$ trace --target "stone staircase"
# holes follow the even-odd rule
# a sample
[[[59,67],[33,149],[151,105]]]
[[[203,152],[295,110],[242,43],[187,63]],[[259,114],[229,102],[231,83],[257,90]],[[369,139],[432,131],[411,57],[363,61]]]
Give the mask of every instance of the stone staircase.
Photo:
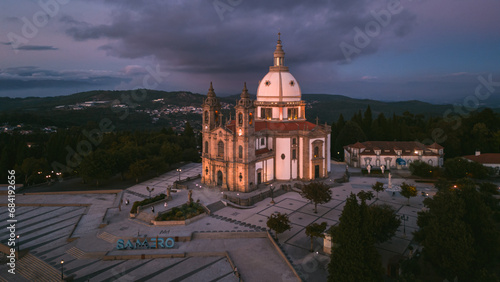
[[[149,225],[151,225],[151,221],[154,220],[155,216],[154,214],[147,211],[141,211],[135,218],[135,220],[141,221],[148,224]]]
[[[61,281],[61,271],[56,269],[35,256],[29,253],[28,253],[18,261],[17,265],[17,270],[20,274],[26,278],[31,281]]]
[[[207,207],[210,211],[211,215],[212,214],[217,211],[227,206],[220,200],[218,201],[208,205]]]

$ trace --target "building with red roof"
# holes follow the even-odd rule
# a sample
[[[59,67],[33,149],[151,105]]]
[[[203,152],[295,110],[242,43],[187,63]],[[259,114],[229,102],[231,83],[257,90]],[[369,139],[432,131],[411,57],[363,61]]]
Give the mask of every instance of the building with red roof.
[[[347,164],[353,167],[361,167],[365,168],[369,165],[372,167],[399,168],[405,168],[415,161],[420,161],[425,162],[433,166],[443,166],[444,147],[436,143],[429,145],[425,145],[419,142],[413,141],[367,141],[362,143],[358,142],[350,145],[344,146],[344,157]]]
[[[243,91],[235,107],[235,119],[223,120],[220,105],[213,88],[212,83],[203,104],[203,123],[202,127],[203,143],[202,158],[203,162],[202,183],[232,191],[249,192],[256,189],[262,183],[268,184],[278,180],[292,180],[299,179],[308,180],[327,177],[330,172],[330,126],[308,122],[305,118],[305,103],[301,98],[300,85],[284,64],[284,52],[279,38],[274,56],[274,65],[269,67],[269,71],[259,83],[256,100],[251,100],[245,83]]]

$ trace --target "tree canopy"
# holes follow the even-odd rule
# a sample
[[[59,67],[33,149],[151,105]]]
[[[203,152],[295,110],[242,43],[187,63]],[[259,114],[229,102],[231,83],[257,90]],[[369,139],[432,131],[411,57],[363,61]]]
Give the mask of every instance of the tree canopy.
[[[278,242],[278,234],[280,234],[286,231],[291,229],[290,221],[287,214],[277,213],[273,213],[268,217],[267,224],[268,228],[275,231],[276,235],[276,239]]]
[[[428,198],[423,201],[428,210],[419,212],[417,223],[420,229],[414,233],[415,239],[422,244],[425,259],[429,261],[436,271],[445,278],[450,279],[458,277],[459,281],[468,281],[483,277],[500,274],[498,268],[500,252],[500,234],[498,224],[494,222],[493,212],[481,192],[477,188],[475,183],[469,179],[462,179],[457,182],[457,189],[440,189],[433,198]],[[495,205],[498,209],[498,199]]]
[[[315,213],[317,213],[317,205],[327,203],[331,200],[332,196],[331,197],[332,193],[330,190],[329,186],[322,182],[314,181],[309,184],[303,186],[301,194],[303,197],[313,202],[315,207]]]

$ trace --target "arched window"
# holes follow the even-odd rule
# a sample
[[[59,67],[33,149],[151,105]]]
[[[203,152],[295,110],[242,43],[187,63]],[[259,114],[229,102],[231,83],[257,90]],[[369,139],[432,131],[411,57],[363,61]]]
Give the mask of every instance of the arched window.
[[[241,146],[239,146],[238,154],[239,158],[242,158],[243,156],[243,147]]]
[[[208,153],[208,141],[205,141],[204,152],[207,153]]]
[[[224,145],[223,141],[219,141],[218,144],[218,151],[217,156],[220,157],[224,157]]]
[[[238,124],[241,125],[243,124],[243,117],[242,113],[239,113],[238,116]]]
[[[205,123],[208,123],[209,119],[209,116],[208,111],[205,111],[204,114],[204,119]]]
[[[320,147],[316,146],[314,148],[314,156],[315,158],[319,157],[319,148]]]
[[[251,125],[253,122],[253,117],[252,113],[249,113],[249,124]]]

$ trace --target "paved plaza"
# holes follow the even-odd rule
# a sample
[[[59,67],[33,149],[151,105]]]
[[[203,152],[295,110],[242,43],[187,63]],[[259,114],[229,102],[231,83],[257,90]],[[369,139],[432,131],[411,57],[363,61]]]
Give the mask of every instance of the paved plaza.
[[[16,196],[17,234],[21,235],[20,250],[29,250],[16,265],[16,275],[8,274],[6,264],[0,265],[0,281],[60,280],[62,259],[66,279],[83,281],[238,281],[234,271],[235,266],[243,281],[297,281],[296,272],[306,281],[326,281],[329,256],[323,252],[323,240],[317,238],[314,243],[315,252],[309,253],[310,240],[305,234],[305,227],[312,222],[327,222],[329,227],[337,224],[347,197],[352,193],[371,190],[371,185],[378,181],[387,184],[388,178],[363,177],[354,169],[349,169],[353,175],[350,182],[331,188],[333,198],[328,204],[318,205],[318,213],[314,213],[314,206],[295,192],[289,192],[274,198],[275,204],[268,198],[250,207],[240,208],[223,205],[211,215],[185,226],[154,226],[139,218],[131,219],[129,213],[132,203],[149,197],[148,187],[153,189],[151,196],[163,193],[179,178],[179,173],[174,171],[133,186],[121,192],[72,194],[58,193],[20,194]],[[398,214],[407,216],[408,220],[398,230],[392,239],[377,246],[385,265],[395,255],[407,255],[409,246],[412,242],[412,232],[416,229],[417,212],[423,208],[421,191],[425,191],[432,197],[435,192],[431,185],[412,182],[407,179],[392,177],[392,184],[398,185],[405,181],[416,185],[420,195],[410,199],[410,206],[399,193],[381,192],[378,199],[371,200],[369,204],[388,204],[395,208]],[[201,173],[201,164],[192,163],[183,166],[180,175],[181,179],[195,179],[184,183],[192,191],[192,197],[207,206],[220,201],[223,194],[217,189],[204,186],[196,176]],[[119,239],[143,239],[161,237],[191,238],[186,241],[179,239],[172,248],[156,249],[116,250],[116,244]],[[292,223],[292,229],[279,235],[279,246],[269,239],[266,229],[267,216],[277,212],[287,213]],[[155,206],[155,213],[183,204],[188,200],[188,190],[177,190],[168,202],[167,208],[161,203]],[[344,163],[333,163],[333,173],[326,181],[333,184],[333,179],[341,177],[345,169]],[[6,230],[8,213],[2,212],[0,216],[0,228]],[[9,235],[6,231],[1,231],[0,240],[4,245]],[[153,217],[151,210],[147,209],[141,213]],[[0,203],[5,205],[8,197],[2,196]],[[127,199],[131,204],[125,205]]]

